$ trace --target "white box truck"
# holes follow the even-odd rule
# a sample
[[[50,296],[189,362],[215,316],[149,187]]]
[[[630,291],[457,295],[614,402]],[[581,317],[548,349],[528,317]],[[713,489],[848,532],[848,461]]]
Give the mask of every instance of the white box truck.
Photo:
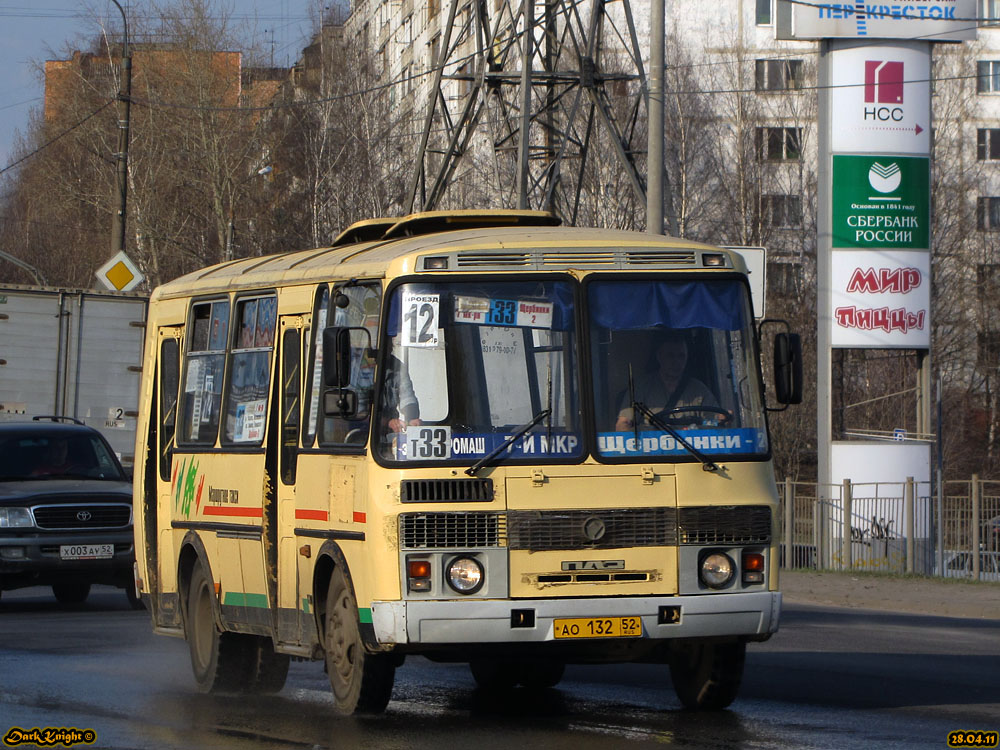
[[[39,415],[70,416],[102,432],[127,469],[134,464],[134,443],[147,298],[142,294],[0,284],[0,421],[23,421]]]

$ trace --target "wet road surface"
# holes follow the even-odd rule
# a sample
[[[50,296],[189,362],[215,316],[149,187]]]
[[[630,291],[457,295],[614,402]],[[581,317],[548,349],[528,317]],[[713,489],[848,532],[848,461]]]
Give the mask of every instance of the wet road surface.
[[[278,696],[206,696],[195,693],[186,643],[152,634],[146,612],[132,612],[120,590],[96,587],[87,603],[74,609],[58,606],[47,588],[4,593],[0,605],[0,733],[12,727],[78,727],[97,731],[96,748],[386,748],[474,748],[478,750],[545,747],[563,750],[654,746],[688,748],[945,748],[947,732],[954,729],[1000,729],[1000,622],[786,605],[780,632],[768,643],[750,645],[742,693],[729,711],[703,715],[682,710],[670,686],[667,667],[640,665],[570,667],[557,689],[538,691],[515,690],[501,698],[477,690],[467,667],[411,658],[398,672],[392,700],[384,716],[335,717],[321,662],[293,662],[285,689]]]

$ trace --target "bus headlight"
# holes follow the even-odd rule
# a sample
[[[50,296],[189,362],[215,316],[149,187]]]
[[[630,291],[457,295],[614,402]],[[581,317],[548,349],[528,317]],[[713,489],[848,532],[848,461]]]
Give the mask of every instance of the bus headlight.
[[[469,557],[458,557],[451,561],[446,570],[446,579],[450,587],[457,592],[463,594],[473,594],[481,589],[485,581],[485,573],[482,564],[478,561]]]
[[[735,564],[729,556],[723,553],[716,552],[708,554],[702,559],[700,569],[700,576],[703,583],[710,588],[717,589],[726,586],[732,579],[735,572]]]

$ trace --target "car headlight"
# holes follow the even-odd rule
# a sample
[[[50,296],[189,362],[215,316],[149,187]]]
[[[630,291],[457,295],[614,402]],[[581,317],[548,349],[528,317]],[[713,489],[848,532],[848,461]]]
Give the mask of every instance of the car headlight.
[[[473,558],[465,557],[460,557],[453,560],[449,565],[446,572],[446,578],[450,587],[457,592],[463,594],[473,594],[481,589],[485,581],[485,573],[482,564]]]
[[[729,556],[723,553],[712,553],[705,556],[701,561],[700,574],[701,579],[705,585],[711,588],[722,588],[730,582],[735,572],[735,564]]]
[[[24,507],[0,507],[0,528],[26,528],[35,526],[30,510]]]

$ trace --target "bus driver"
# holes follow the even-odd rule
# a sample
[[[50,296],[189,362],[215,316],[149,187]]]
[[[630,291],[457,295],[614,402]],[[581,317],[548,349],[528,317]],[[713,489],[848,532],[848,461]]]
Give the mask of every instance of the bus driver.
[[[698,406],[716,407],[716,399],[706,385],[688,373],[688,349],[686,341],[681,334],[674,332],[659,341],[654,350],[653,369],[637,378],[634,384],[634,398],[655,414],[679,407]],[[632,406],[620,409],[615,426],[615,431],[627,431],[634,429],[634,416]],[[631,397],[626,393],[626,402]]]

